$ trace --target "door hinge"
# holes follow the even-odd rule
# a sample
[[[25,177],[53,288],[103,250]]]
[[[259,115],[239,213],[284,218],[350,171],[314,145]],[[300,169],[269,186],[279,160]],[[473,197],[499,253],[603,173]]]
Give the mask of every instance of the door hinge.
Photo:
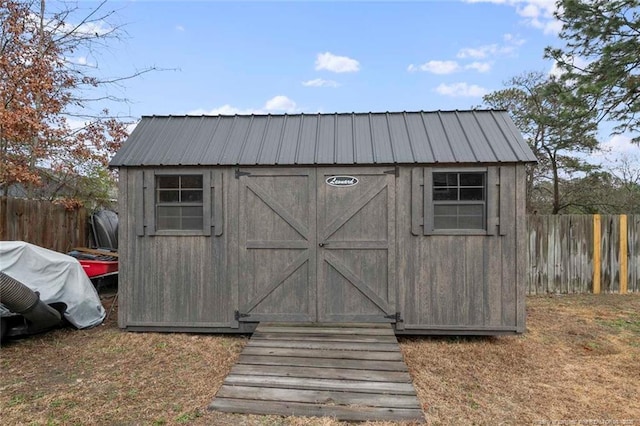
[[[247,176],[251,174],[248,172],[240,171],[240,169],[236,169],[235,172],[235,178],[238,179],[242,176]]]
[[[238,321],[242,318],[246,318],[250,316],[249,314],[241,313],[237,310],[235,311],[234,312],[234,318],[237,322]]]
[[[396,313],[388,315],[387,314],[384,318],[395,320],[396,324],[397,323],[403,322],[403,320],[400,312],[396,312]]]
[[[385,174],[391,174],[396,176],[394,177],[399,177],[399,167],[395,167],[394,169],[390,170],[384,171]]]

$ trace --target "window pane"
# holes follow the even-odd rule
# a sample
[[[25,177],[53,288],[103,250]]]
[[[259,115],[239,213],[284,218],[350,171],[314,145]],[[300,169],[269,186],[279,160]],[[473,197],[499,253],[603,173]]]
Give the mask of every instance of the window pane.
[[[441,216],[434,216],[434,229],[457,229],[457,217]]]
[[[201,190],[185,190],[183,191],[182,192],[182,197],[181,201],[184,202],[202,202],[203,200],[203,191]]]
[[[484,173],[460,173],[460,186],[484,186]]]
[[[447,173],[447,182],[448,186],[457,186],[458,184],[458,174],[456,173]]]
[[[475,205],[459,205],[458,208],[458,213],[461,215],[466,216],[464,215],[471,216],[483,216],[484,212],[484,205],[482,204],[479,204]]]
[[[457,188],[433,188],[433,200],[451,200],[455,201],[458,200]]]
[[[483,216],[459,216],[458,221],[459,229],[484,229],[484,221]]]
[[[177,206],[158,206],[157,209],[157,213],[158,217],[178,217],[180,216],[181,208]]]
[[[433,182],[434,186],[446,186],[447,182],[446,173],[433,173]]]
[[[157,212],[156,225],[157,229],[180,229],[180,207],[166,206],[157,206]]]
[[[185,217],[202,217],[203,215],[203,208],[199,206],[196,206],[192,207],[182,207],[182,216]]]
[[[160,215],[157,219],[157,224],[156,226],[158,230],[180,229],[180,218],[178,217],[160,217]]]
[[[179,188],[179,176],[156,176],[156,187],[159,188]]]
[[[458,214],[458,206],[456,205],[435,205],[434,208],[434,215],[437,216],[454,216]]]
[[[202,188],[203,186],[203,179],[201,175],[188,175],[186,176],[182,176],[182,188]]]
[[[179,191],[177,190],[158,190],[158,202],[162,203],[169,202],[179,202]]]
[[[460,200],[467,201],[480,201],[484,200],[484,188],[466,188],[462,187],[460,190]]]
[[[203,227],[203,219],[204,218],[201,217],[197,218],[183,218],[182,221],[182,228],[180,229],[187,230],[201,230]]]

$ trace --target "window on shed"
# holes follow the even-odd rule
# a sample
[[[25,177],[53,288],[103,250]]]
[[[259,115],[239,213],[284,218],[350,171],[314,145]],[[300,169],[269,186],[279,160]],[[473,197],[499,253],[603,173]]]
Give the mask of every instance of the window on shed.
[[[479,230],[486,229],[486,213],[487,209],[486,202],[487,197],[486,178],[486,173],[480,172],[434,172],[432,178],[433,230]]]
[[[203,206],[203,175],[155,175],[155,188],[156,230],[202,230],[204,217]]]

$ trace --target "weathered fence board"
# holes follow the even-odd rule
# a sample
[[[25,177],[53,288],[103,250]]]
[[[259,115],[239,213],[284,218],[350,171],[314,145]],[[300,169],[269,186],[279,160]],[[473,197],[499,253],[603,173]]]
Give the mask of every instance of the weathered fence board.
[[[640,215],[626,215],[626,242],[621,236],[621,230],[625,231],[620,215],[556,215],[530,215],[528,219],[528,258],[529,262],[527,280],[529,294],[560,293],[621,292],[621,272],[626,268],[627,292],[640,292]]]
[[[67,210],[61,205],[54,204],[48,201],[19,199],[15,198],[0,197],[0,241],[20,240],[60,252],[66,252],[75,247],[87,245],[88,225],[86,209]]]

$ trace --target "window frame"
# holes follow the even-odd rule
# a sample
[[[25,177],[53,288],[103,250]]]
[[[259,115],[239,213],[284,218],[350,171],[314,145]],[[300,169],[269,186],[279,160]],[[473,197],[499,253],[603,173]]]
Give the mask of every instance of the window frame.
[[[154,175],[154,218],[157,232],[172,231],[170,232],[197,231],[202,230],[204,226],[204,178],[203,174],[199,173],[169,174],[162,174],[157,171]],[[182,208],[186,208],[191,207],[200,208],[200,216],[202,223],[201,227],[189,228],[159,228],[160,210],[163,207],[172,207],[180,209],[180,224],[184,226],[184,218]],[[159,186],[161,179],[167,177],[178,177],[178,185],[176,188],[164,187]],[[201,201],[182,201],[182,195],[188,191],[199,191],[201,194]],[[196,188],[183,187],[183,178],[199,177],[201,186]],[[175,191],[178,193],[179,201],[161,201],[161,193]]]
[[[160,168],[151,170],[145,170],[143,179],[144,183],[143,201],[144,207],[143,230],[139,235],[156,236],[211,236],[211,229],[214,225],[214,220],[212,217],[214,209],[212,205],[213,179],[211,175],[211,171],[203,168]],[[202,204],[203,224],[201,229],[157,229],[157,199],[156,180],[158,176],[174,176],[176,175],[181,176],[198,175],[202,176],[202,187],[203,195]],[[222,229],[220,225],[219,230],[216,227],[216,236]],[[216,202],[221,203],[221,197],[216,197]],[[174,205],[182,205],[177,203],[171,203]]]
[[[495,233],[493,206],[494,202],[491,184],[495,179],[494,170],[490,167],[456,167],[448,168],[441,167],[437,168],[424,168],[424,181],[423,186],[424,206],[423,231],[424,235],[491,235]],[[469,201],[461,200],[453,201],[433,200],[434,180],[434,173],[480,173],[484,174],[484,201]],[[484,228],[457,229],[453,228],[435,229],[435,205],[477,205],[483,204]],[[460,182],[458,181],[458,188],[460,188]]]

